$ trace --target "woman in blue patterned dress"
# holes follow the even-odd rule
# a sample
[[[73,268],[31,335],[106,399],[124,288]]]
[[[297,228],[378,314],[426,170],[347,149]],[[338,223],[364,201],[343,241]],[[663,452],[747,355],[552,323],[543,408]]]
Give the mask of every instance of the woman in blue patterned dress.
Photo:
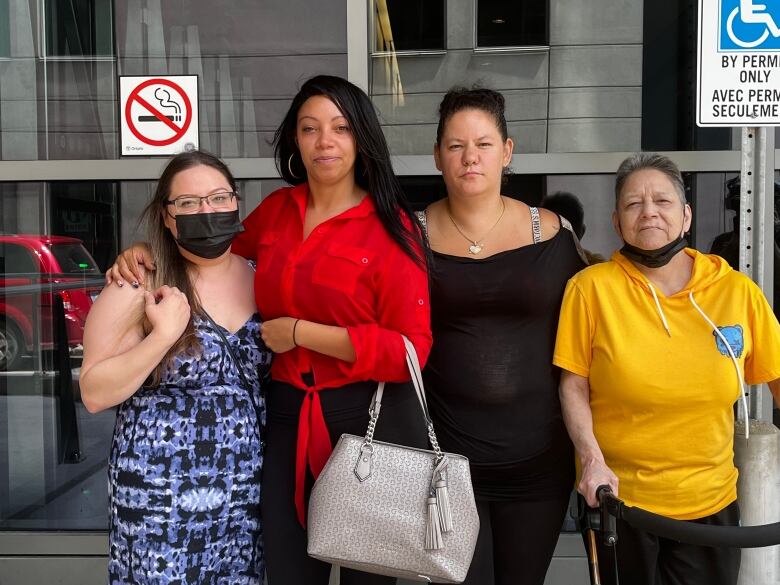
[[[259,513],[262,440],[265,412],[262,390],[272,357],[258,336],[260,323],[253,296],[253,270],[246,260],[230,253],[231,240],[242,229],[238,217],[235,180],[218,158],[198,151],[179,154],[170,161],[145,212],[157,270],[146,279],[149,290],[136,286],[107,286],[93,306],[86,323],[80,385],[84,404],[91,413],[119,405],[109,464],[110,529],[109,583],[154,585],[179,584],[261,585],[263,576],[262,532]]]

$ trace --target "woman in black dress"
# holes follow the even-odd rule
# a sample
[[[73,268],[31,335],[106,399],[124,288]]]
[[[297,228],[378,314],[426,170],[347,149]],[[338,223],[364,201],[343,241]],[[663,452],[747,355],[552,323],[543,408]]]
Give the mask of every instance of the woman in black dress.
[[[502,176],[512,157],[513,142],[507,135],[503,95],[488,89],[452,89],[442,100],[434,156],[448,189],[448,197],[429,206],[423,214],[434,259],[430,274],[433,346],[424,375],[432,414],[442,448],[469,457],[481,526],[476,552],[466,583],[482,585],[541,585],[544,581],[567,506],[574,479],[574,453],[562,420],[558,395],[559,370],[551,364],[559,310],[567,280],[585,265],[568,222],[549,212],[500,195]]]

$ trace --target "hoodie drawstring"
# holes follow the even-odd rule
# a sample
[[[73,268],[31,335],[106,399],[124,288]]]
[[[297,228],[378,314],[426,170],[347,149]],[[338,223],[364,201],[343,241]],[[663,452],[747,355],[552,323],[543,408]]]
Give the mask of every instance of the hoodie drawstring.
[[[745,424],[745,435],[746,441],[749,437],[749,413],[742,374],[738,362],[730,345],[720,330],[698,305],[694,299],[692,291],[688,296],[691,303],[708,324],[712,327],[713,331],[719,338],[727,350],[736,371],[738,381],[740,388],[740,401],[743,409]]]
[[[646,280],[646,283],[654,299],[657,310],[662,322],[665,329],[669,337],[672,337],[671,332],[667,321],[663,312],[657,295],[654,288],[650,282]]]

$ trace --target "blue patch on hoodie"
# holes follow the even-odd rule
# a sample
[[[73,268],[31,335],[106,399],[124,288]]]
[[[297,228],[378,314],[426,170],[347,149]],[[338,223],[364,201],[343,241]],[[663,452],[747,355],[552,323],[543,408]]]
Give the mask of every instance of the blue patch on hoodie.
[[[744,345],[743,330],[741,325],[717,327],[728,343],[736,358],[740,358],[744,349]],[[728,357],[729,353],[720,336],[714,331],[713,333],[718,351],[723,355]]]

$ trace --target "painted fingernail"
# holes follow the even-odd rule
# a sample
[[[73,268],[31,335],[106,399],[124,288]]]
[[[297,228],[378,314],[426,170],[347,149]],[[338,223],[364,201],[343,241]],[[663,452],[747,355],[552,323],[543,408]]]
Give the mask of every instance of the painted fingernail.
[[[131,286],[135,289],[139,288],[139,283],[137,281],[133,281],[131,284]]]
[[[124,282],[120,280],[117,280],[117,284],[119,287],[123,287],[124,286]]]

